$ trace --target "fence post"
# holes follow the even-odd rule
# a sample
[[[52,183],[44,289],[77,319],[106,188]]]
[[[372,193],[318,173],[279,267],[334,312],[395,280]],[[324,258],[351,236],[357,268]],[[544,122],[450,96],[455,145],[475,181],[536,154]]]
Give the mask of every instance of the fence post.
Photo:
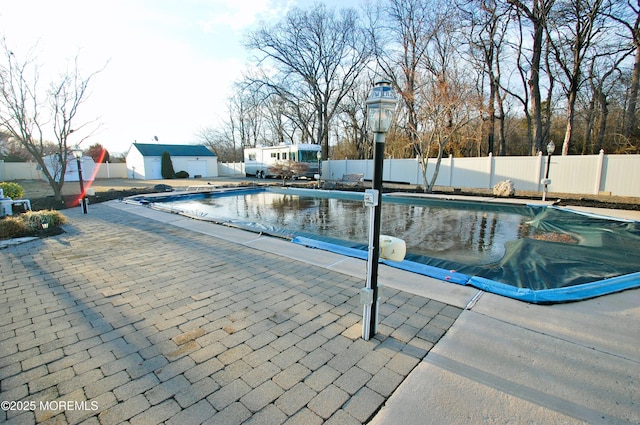
[[[604,151],[605,150],[601,149],[598,156],[598,160],[595,172],[594,193],[596,195],[598,195],[601,189],[601,180],[603,171],[604,161]]]
[[[453,155],[451,154],[449,154],[449,179],[448,186],[452,188],[453,176],[454,162]]]
[[[492,152],[489,152],[488,157],[488,177],[489,181],[488,188],[492,188],[494,186],[492,185],[494,174],[493,157]]]
[[[543,160],[542,151],[539,151],[537,157],[538,155],[538,160],[536,170],[536,176],[535,181],[537,189],[535,190],[539,192],[541,188],[540,188],[542,176],[541,172],[542,174],[543,166],[542,168]]]

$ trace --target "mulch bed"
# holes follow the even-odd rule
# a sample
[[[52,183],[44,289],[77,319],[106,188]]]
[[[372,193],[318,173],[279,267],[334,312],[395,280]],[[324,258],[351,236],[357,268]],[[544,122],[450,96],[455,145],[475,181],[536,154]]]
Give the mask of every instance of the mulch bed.
[[[51,209],[56,210],[62,210],[67,208],[78,207],[79,205],[77,194],[73,196],[64,196],[62,201],[56,201],[53,196],[49,196],[42,198],[31,199],[31,206],[34,211]],[[122,199],[126,197],[141,194],[152,193],[156,191],[149,189],[135,189],[131,190],[110,190],[102,192],[96,192],[95,195],[87,197],[89,201],[89,205],[103,202],[111,200]]]

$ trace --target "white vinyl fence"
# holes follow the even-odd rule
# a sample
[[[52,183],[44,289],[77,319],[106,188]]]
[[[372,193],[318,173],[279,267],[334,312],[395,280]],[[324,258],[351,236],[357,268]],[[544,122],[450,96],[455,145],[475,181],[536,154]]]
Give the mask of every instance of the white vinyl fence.
[[[640,197],[640,155],[606,155],[602,152],[598,155],[572,156],[552,156],[549,176],[552,181],[548,188],[550,192],[592,195],[603,193],[619,196]],[[474,158],[443,158],[436,183],[437,186],[460,188],[475,188],[490,189],[497,183],[508,179],[514,182],[516,191],[542,191],[540,180],[545,176],[547,156],[497,157],[491,156]],[[385,159],[383,169],[383,180],[421,185],[423,181],[419,163],[416,159]],[[341,179],[344,174],[363,174],[365,178],[371,180],[373,176],[373,160],[324,160],[322,166],[322,179],[335,180]],[[42,176],[35,163],[5,163],[0,160],[0,181],[7,180],[41,179]],[[102,164],[98,169],[96,178],[131,178],[124,163]],[[244,163],[218,163],[218,176],[244,176]],[[435,169],[436,160],[430,158],[426,176],[431,179]]]
[[[604,193],[619,196],[640,197],[640,155],[606,155],[602,152],[598,155],[572,156],[552,156],[549,176],[551,183],[548,188],[549,192],[581,194],[597,194]],[[513,182],[517,191],[542,191],[540,180],[545,176],[547,157],[542,155],[521,157],[508,156],[504,157],[490,156],[486,157],[472,158],[456,158],[450,157],[442,159],[436,183],[437,186],[460,188],[473,188],[490,189],[497,183],[508,179]],[[423,181],[419,162],[415,159],[385,159],[383,167],[383,181],[398,182],[422,185]],[[323,162],[322,179],[341,179],[344,174],[364,174],[364,179],[373,179],[373,160],[328,160]],[[435,170],[436,160],[430,158],[427,169],[427,177],[430,181]]]
[[[44,179],[44,176],[35,162],[21,163],[5,162],[0,159],[0,181],[9,180],[35,180]],[[103,163],[96,167],[96,175],[93,177],[99,179],[112,178],[127,178],[129,177],[125,163]],[[83,180],[89,180],[89,176],[83,175]]]
[[[218,162],[218,176],[244,176],[245,172],[244,163],[222,163]]]

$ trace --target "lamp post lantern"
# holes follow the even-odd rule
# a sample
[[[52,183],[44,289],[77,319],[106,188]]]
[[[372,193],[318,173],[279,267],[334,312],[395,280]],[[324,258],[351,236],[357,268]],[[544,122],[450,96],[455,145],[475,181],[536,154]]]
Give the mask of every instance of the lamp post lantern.
[[[378,267],[380,248],[381,200],[384,151],[384,146],[386,139],[386,134],[389,130],[397,102],[396,95],[388,81],[383,80],[376,83],[366,102],[367,108],[367,119],[369,127],[374,134],[374,164],[372,189],[368,189],[365,193],[365,205],[370,206],[369,233],[369,239],[366,287],[361,290],[361,301],[363,305],[363,322],[362,339],[368,340],[377,333],[378,311]]]
[[[547,193],[548,185],[552,182],[549,178],[549,173],[552,153],[555,151],[555,145],[553,141],[551,141],[546,145],[547,153],[547,162],[546,166],[545,177],[542,181],[543,185],[543,195],[542,200],[545,201]]]
[[[83,210],[83,214],[87,214],[87,205],[86,201],[83,181],[81,163],[81,159],[83,155],[83,150],[76,145],[73,150],[73,154],[76,159],[77,163],[78,174],[80,187],[80,202]]]

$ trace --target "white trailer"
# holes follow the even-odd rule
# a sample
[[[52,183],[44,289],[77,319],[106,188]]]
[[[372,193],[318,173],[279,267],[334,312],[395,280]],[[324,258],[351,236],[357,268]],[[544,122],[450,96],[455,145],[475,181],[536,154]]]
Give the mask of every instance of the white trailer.
[[[289,161],[305,163],[308,167],[305,174],[297,177],[305,177],[312,178],[319,173],[319,163],[318,154],[321,150],[320,145],[314,144],[283,144],[274,146],[262,146],[244,149],[245,174],[248,176],[255,176],[259,178],[276,177],[269,169],[278,163]]]

